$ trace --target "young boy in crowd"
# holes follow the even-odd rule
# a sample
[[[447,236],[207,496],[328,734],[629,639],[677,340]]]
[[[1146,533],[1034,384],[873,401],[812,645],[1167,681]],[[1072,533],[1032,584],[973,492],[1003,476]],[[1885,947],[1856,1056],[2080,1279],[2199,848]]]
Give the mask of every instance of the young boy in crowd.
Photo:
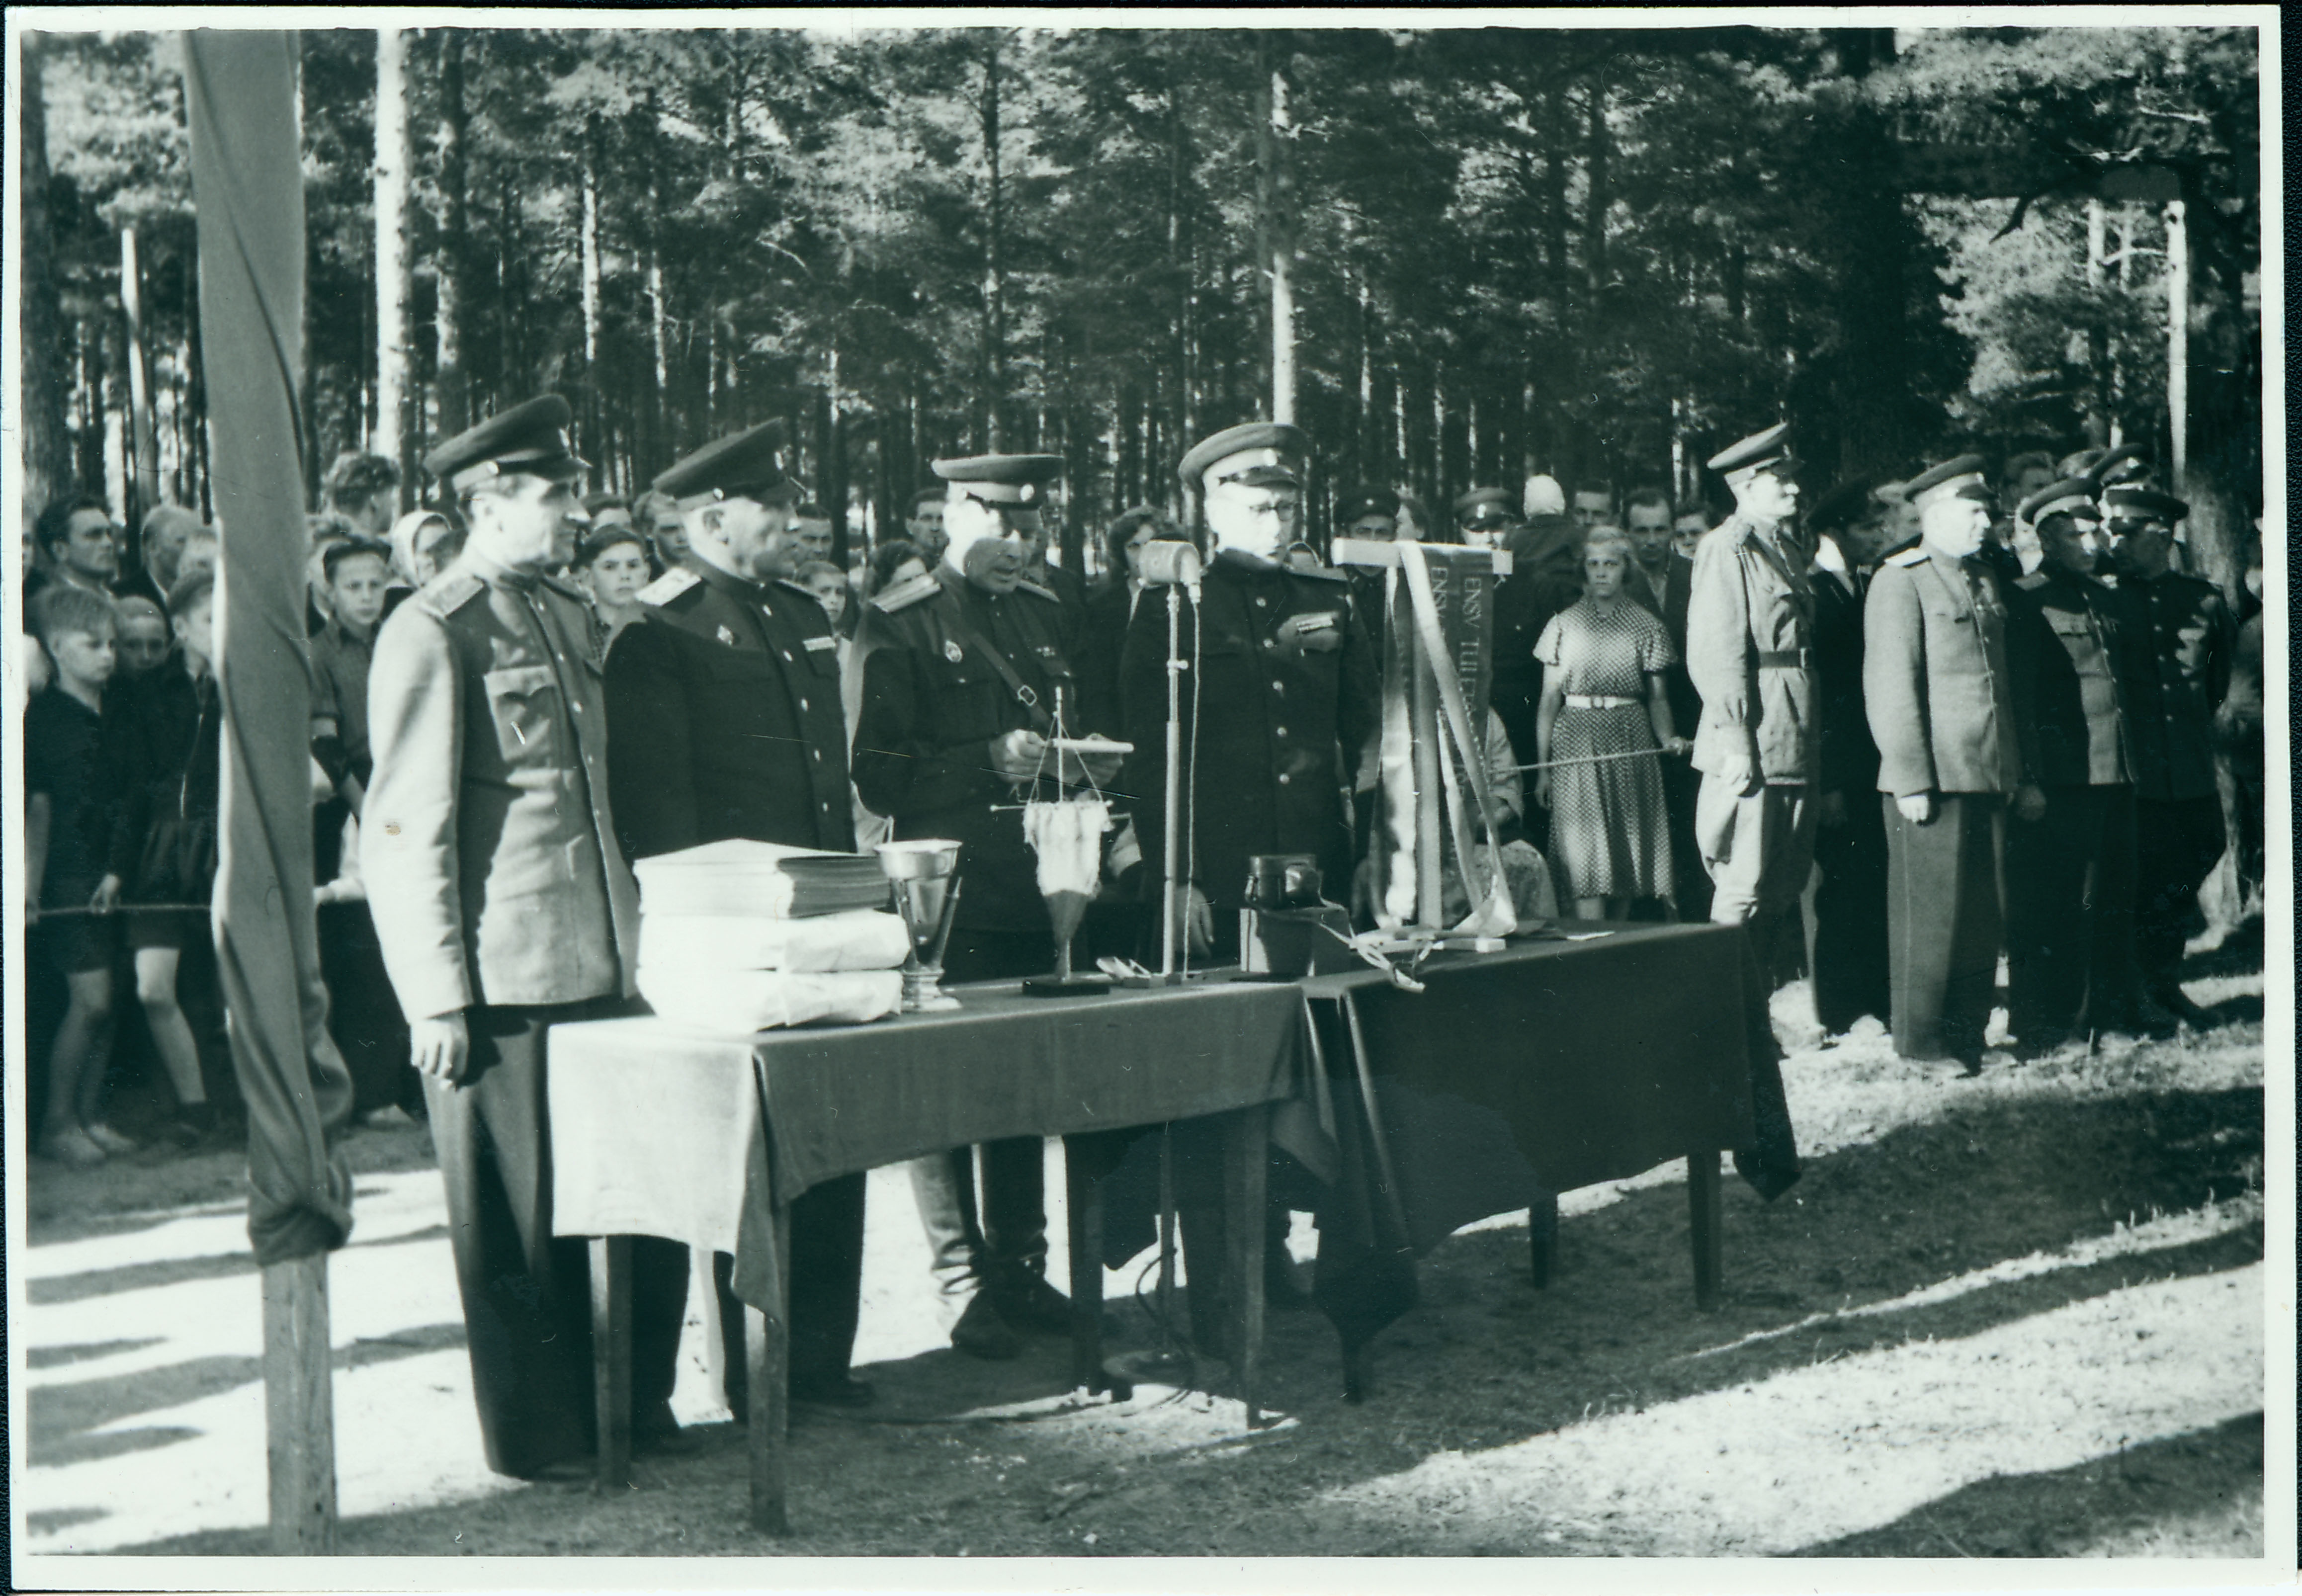
[[[111,1040],[114,925],[108,914],[121,898],[122,879],[106,869],[119,805],[102,735],[103,698],[117,660],[117,623],[111,601],[84,588],[56,582],[41,594],[33,622],[54,668],[53,685],[32,697],[25,711],[23,752],[26,801],[26,903],[29,911],[68,911],[40,927],[69,988],[68,1010],[49,1052],[47,1100],[35,1152],[71,1167],[92,1167],[134,1145],[100,1121],[98,1105]]]
[[[118,676],[122,681],[144,676],[160,665],[166,657],[170,643],[170,624],[160,605],[139,593],[119,597],[115,601],[118,621]]]
[[[375,633],[382,613],[391,574],[391,548],[379,541],[360,537],[332,543],[321,552],[331,619],[312,640],[313,687],[311,735],[313,752],[352,814],[359,812],[372,769],[367,735],[367,681]]]

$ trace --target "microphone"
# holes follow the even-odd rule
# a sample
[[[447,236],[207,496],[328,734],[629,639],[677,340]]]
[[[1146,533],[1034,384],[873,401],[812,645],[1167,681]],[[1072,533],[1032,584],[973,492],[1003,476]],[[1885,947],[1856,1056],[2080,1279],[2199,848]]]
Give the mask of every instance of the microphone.
[[[1199,587],[1204,566],[1198,550],[1191,542],[1159,539],[1143,546],[1138,557],[1138,577],[1147,585],[1181,585],[1194,591]]]

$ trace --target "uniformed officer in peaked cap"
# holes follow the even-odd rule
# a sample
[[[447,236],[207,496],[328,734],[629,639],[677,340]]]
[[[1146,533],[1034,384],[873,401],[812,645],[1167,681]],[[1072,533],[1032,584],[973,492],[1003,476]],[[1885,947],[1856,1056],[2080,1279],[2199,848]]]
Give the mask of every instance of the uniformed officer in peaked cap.
[[[2136,842],[2131,734],[2118,669],[2124,630],[2133,623],[2131,596],[2106,586],[2096,575],[2103,555],[2093,486],[2085,479],[2069,477],[2033,492],[2016,508],[2016,521],[2037,536],[2042,564],[2010,594],[2018,681],[2027,681],[2037,784],[2046,797],[2041,819],[2011,826],[2007,846],[2009,1018],[2019,1054],[2031,1057],[2097,1034],[2172,1030],[2171,1018],[2142,997],[2135,960]]]
[[[2134,606],[2129,647],[2121,651],[2133,743],[2138,834],[2138,954],[2146,991],[2158,1004],[2196,1026],[2210,1019],[2182,990],[2178,974],[2200,886],[2228,844],[2213,766],[2213,720],[2230,687],[2237,640],[2236,622],[2215,584],[2174,568],[2175,529],[2189,513],[2187,501],[2137,483],[2119,482],[2102,487],[2100,502],[2115,583]]]
[[[1282,560],[1299,517],[1306,437],[1289,424],[1255,423],[1222,431],[1186,452],[1178,469],[1184,484],[1201,498],[1210,553],[1192,643],[1193,617],[1184,618],[1185,657],[1200,661],[1197,699],[1197,771],[1185,771],[1185,793],[1197,793],[1195,856],[1186,861],[1192,938],[1223,956],[1235,950],[1250,855],[1290,852],[1317,854],[1332,893],[1347,889],[1353,858],[1348,820],[1338,797],[1348,777],[1337,756],[1353,760],[1373,725],[1376,661],[1340,572],[1289,569]],[[1147,884],[1164,880],[1162,845],[1167,639],[1164,607],[1140,607],[1122,658],[1125,735],[1136,744],[1126,780],[1146,848]]]
[[[1515,523],[1509,506],[1511,496],[1507,490],[1497,487],[1473,488],[1454,500],[1453,508],[1465,542],[1474,546],[1501,548]]]
[[[642,616],[613,644],[606,667],[611,797],[627,856],[635,860],[729,838],[846,852],[854,847],[836,639],[820,602],[794,579],[801,559],[794,510],[802,491],[783,468],[783,423],[771,421],[714,441],[664,470],[651,485],[679,511],[687,550],[677,564],[637,593]],[[793,1207],[791,1392],[797,1399],[859,1406],[872,1393],[847,1373],[857,1324],[864,1220],[864,1178],[859,1173],[814,1186]],[[731,1406],[744,1411],[741,1312],[720,1259],[719,1284]]]
[[[959,982],[1038,973],[1054,965],[1053,929],[1023,828],[1022,802],[1115,777],[1116,759],[1056,753],[1050,739],[1113,731],[1111,710],[1083,687],[1064,645],[1069,622],[1058,597],[1026,576],[1042,501],[1063,467],[1060,456],[987,455],[934,462],[933,471],[947,483],[943,557],[932,573],[886,591],[870,601],[857,643],[867,662],[853,762],[857,790],[867,807],[892,819],[896,838],[945,837],[960,841],[960,899],[945,960],[946,975]],[[1040,1139],[1030,1138],[989,1144],[982,1150],[983,1200],[978,1208],[968,1150],[915,1160],[912,1172],[954,1347],[978,1357],[1011,1357],[1020,1353],[1019,1329],[1067,1333],[1070,1304],[1045,1278],[1046,1248]]]
[[[1686,656],[1689,675],[1703,705],[1692,761],[1703,777],[1696,802],[1696,836],[1713,884],[1711,920],[1750,927],[1754,956],[1766,964],[1811,870],[1815,824],[1816,699],[1812,671],[1814,601],[1804,553],[1791,527],[1798,495],[1789,424],[1785,422],[1743,439],[1709,459],[1736,498],[1736,513],[1699,543],[1689,578]]]
[[[606,705],[589,651],[590,615],[581,595],[543,574],[568,558],[585,517],[572,488],[584,466],[567,446],[567,403],[550,396],[517,406],[438,446],[424,464],[460,500],[470,533],[460,558],[394,610],[377,638],[368,688],[374,769],[363,821],[363,873],[387,969],[409,1028],[445,1188],[483,1446],[491,1469],[529,1478],[572,1469],[594,1441],[584,1244],[551,1234],[552,1180],[545,1113],[545,1035],[551,1024],[616,1013],[632,992],[637,912],[633,881],[616,842],[608,782]],[[643,1241],[634,1249],[634,1437],[645,1445],[676,1432],[669,1407],[679,1326],[684,1248]]]
[[[2005,912],[2001,893],[2007,808],[2031,820],[2043,811],[2044,799],[2030,781],[2029,733],[2008,643],[2007,598],[1997,575],[1979,555],[1988,525],[1990,498],[1979,455],[1962,455],[1922,472],[1904,489],[1920,518],[1921,542],[1885,559],[1870,585],[1865,612],[1865,695],[1869,721],[1881,757],[1878,781],[1889,847],[1889,940],[1896,1051],[1906,1058],[1957,1060],[1974,1073],[1980,1066]]]
[[[1399,531],[1400,496],[1394,489],[1376,483],[1355,485],[1340,494],[1336,501],[1333,522],[1335,538],[1377,542],[1395,542]],[[1360,621],[1372,645],[1379,655],[1383,618],[1384,573],[1379,568],[1357,565],[1341,567]]]
[[[1178,476],[1201,503],[1208,556],[1198,605],[1186,609],[1180,646],[1198,681],[1185,676],[1180,875],[1189,882],[1179,938],[1222,961],[1236,955],[1250,856],[1281,853],[1315,855],[1331,900],[1348,892],[1355,856],[1347,794],[1352,765],[1378,722],[1379,693],[1375,651],[1341,573],[1290,567],[1283,556],[1297,534],[1308,440],[1287,424],[1255,423],[1222,430],[1185,453]],[[1123,779],[1144,848],[1146,892],[1159,895],[1165,878],[1164,825],[1167,630],[1164,606],[1139,606],[1122,651],[1121,679],[1125,736],[1136,745]],[[1194,1283],[1190,1302],[1194,1336],[1209,1348],[1219,1344],[1222,1212],[1210,1193],[1213,1148],[1197,1132],[1179,1132],[1183,1227]],[[1276,1187],[1266,1218],[1265,1281],[1275,1303],[1301,1301],[1284,1246],[1285,1206]]]

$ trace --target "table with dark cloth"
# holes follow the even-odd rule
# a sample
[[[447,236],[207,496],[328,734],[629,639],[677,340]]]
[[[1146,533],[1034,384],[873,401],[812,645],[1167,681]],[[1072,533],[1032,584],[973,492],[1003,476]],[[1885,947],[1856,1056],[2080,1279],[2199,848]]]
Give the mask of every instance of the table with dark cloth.
[[[1436,953],[1416,972],[1426,990],[1410,994],[1373,969],[1313,977],[1302,983],[1332,1076],[1338,1170],[1318,1214],[1322,1244],[1314,1295],[1343,1336],[1348,1388],[1364,1390],[1364,1343],[1416,1301],[1413,1260],[1466,1223],[1496,1214],[1532,1209],[1541,1277],[1544,1217],[1561,1190],[1636,1175],[1674,1159],[1689,1156],[1699,1298],[1717,1289],[1718,1152],[1732,1151],[1746,1180],[1770,1200],[1798,1179],[1798,1164],[1763,993],[1751,983],[1738,927],[1675,925],[1621,928],[1589,939],[1515,941],[1501,953]]]
[[[1077,1135],[1212,1115],[1228,1115],[1230,1197],[1248,1212],[1259,1211],[1272,1105],[1315,1090],[1303,1060],[1304,997],[1295,987],[1218,984],[1061,1002],[1023,998],[1012,982],[955,988],[962,1008],[849,1027],[790,1029],[735,1037],[694,1033],[655,1016],[559,1027],[551,1033],[549,1083],[556,1233],[593,1238],[602,1478],[619,1477],[626,1464],[618,1398],[628,1374],[626,1274],[616,1239],[653,1234],[735,1256],[735,1288],[747,1305],[754,1523],[783,1528],[785,1240],[789,1202],[816,1182],[954,1146],[1019,1136]],[[1071,1231],[1079,1369],[1099,1372],[1100,1237],[1094,1232],[1095,1193],[1073,1178]],[[1241,1392],[1253,1419],[1254,1356],[1260,1340],[1262,1228],[1236,1225],[1231,1264]]]

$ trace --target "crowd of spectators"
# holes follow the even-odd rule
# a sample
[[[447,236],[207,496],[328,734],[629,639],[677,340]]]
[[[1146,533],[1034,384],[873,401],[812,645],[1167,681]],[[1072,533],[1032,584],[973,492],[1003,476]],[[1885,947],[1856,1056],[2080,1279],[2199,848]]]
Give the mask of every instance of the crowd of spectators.
[[[73,494],[45,508],[26,547],[26,636],[14,643],[24,684],[25,901],[33,920],[34,1151],[82,1167],[148,1146],[195,1149],[239,1133],[206,911],[216,869],[221,714],[213,659],[218,533],[192,512],[165,505],[146,515],[132,544],[101,497]],[[1686,671],[1686,592],[1696,544],[1726,512],[1649,486],[1619,497],[1610,485],[1532,478],[1517,494],[1466,493],[1448,521],[1405,490],[1375,486],[1342,496],[1332,535],[1464,542],[1511,549],[1516,570],[1498,596],[1488,765],[1505,805],[1487,818],[1544,878],[1540,898],[1584,918],[1705,918],[1710,908],[1686,752],[1703,705]],[[358,878],[357,827],[371,770],[366,682],[377,629],[397,604],[456,560],[463,530],[450,508],[398,509],[400,483],[389,461],[352,454],[336,462],[308,525],[312,791],[323,973],[363,1117],[386,1121],[424,1111]],[[1872,572],[1919,533],[1898,483],[1863,479],[1812,498],[1787,532],[1816,595],[1814,667],[1821,739],[1816,877],[1796,939],[1766,951],[1778,977],[1814,962],[1819,1019],[1832,1031],[1886,1008],[1882,847],[1861,809],[1877,810],[1878,750],[1864,726],[1862,600]],[[2238,874],[2258,895],[2264,862],[2259,546],[2229,636],[2151,638],[2128,649],[2141,670],[2190,669],[2233,783]],[[928,578],[942,556],[944,489],[929,488],[848,570],[832,561],[830,517],[813,505],[795,512],[807,559],[796,576],[832,618],[851,740],[862,701],[856,627],[870,598]],[[599,659],[643,610],[643,592],[687,553],[676,506],[645,493],[586,499],[589,524],[564,577],[589,596]],[[1137,567],[1150,542],[1189,534],[1155,506],[1137,506],[1115,518],[1102,542],[1096,583],[1036,550],[1029,574],[1063,601],[1075,668],[1094,689],[1115,699],[1120,643],[1146,591]],[[1998,475],[1995,518],[1980,555],[2015,595],[2044,568],[2120,576],[2107,552],[2064,550],[2010,511],[2052,483],[2101,463],[2087,457],[2015,456]],[[2147,864],[2135,937],[2180,939],[2196,895],[2153,904]],[[114,1123],[114,1086],[137,1079],[147,1107],[131,1128]],[[1373,762],[1362,755],[1356,792],[1338,794],[1366,834]],[[1353,573],[1354,601],[1375,626],[1379,577]],[[888,822],[856,802],[858,846],[886,837]],[[1330,559],[1329,542],[1306,535],[1289,557],[1305,566]],[[2200,1019],[2163,985],[2151,996],[2170,1019]],[[2010,902],[2010,937],[2038,937]]]

